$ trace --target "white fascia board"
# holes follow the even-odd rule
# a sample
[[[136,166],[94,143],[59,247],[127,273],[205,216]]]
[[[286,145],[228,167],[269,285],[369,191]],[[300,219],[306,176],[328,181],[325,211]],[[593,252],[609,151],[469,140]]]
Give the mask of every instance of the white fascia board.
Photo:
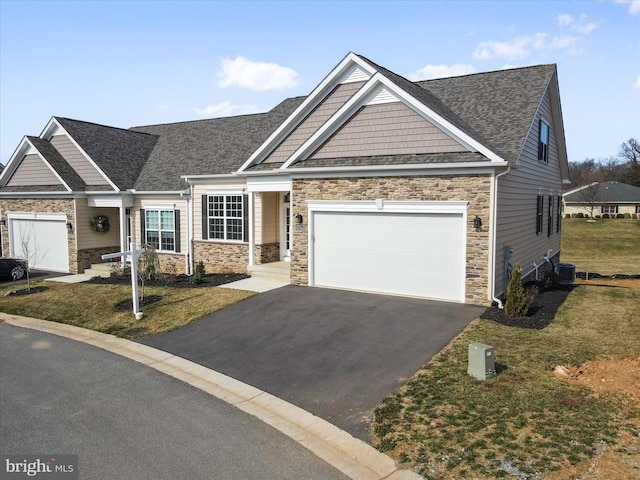
[[[68,192],[72,192],[72,190],[69,186],[58,173],[31,142],[26,136],[25,136],[18,148],[3,171],[0,177],[0,185],[5,186],[4,182],[8,181],[15,172],[16,171],[25,155],[30,154],[37,154],[38,156],[49,169]]]
[[[271,175],[267,176],[247,178],[247,190],[250,192],[287,192],[291,190],[291,180],[287,175],[287,177],[280,175]]]
[[[303,102],[249,158],[239,169],[238,173],[244,172],[243,171],[258,160],[264,159],[280,142],[284,140],[289,133],[307,117],[310,112],[314,109],[343,78],[343,76],[349,69],[354,64],[370,75],[374,75],[375,71],[369,64],[365,62],[351,51],[322,81],[308,96]]]
[[[468,202],[464,201],[392,201],[380,199],[369,201],[357,201],[307,200],[308,213],[317,212],[373,212],[396,213],[451,213],[466,214],[467,210]]]
[[[400,175],[405,176],[428,175],[444,175],[452,173],[463,175],[466,174],[493,174],[499,167],[508,167],[508,162],[497,163],[485,162],[471,162],[465,163],[461,162],[459,163],[425,164],[385,165],[363,166],[325,167],[298,168],[286,170],[292,179],[304,178],[380,176],[387,176]]]
[[[73,144],[81,153],[85,158],[98,172],[108,183],[114,190],[118,191],[119,188],[90,157],[81,147],[75,140],[62,126],[55,117],[52,117],[52,121],[55,122],[55,126],[64,132]],[[50,133],[52,132],[53,125],[52,123],[52,127],[44,130]],[[40,137],[44,139],[46,137]]]
[[[218,174],[210,175],[204,174],[202,175],[184,175],[180,176],[187,184],[192,185],[196,184],[217,183],[223,183],[231,181],[237,182],[239,177],[238,175],[234,174]]]
[[[115,196],[110,194],[98,193],[93,193],[87,192],[87,204],[91,207],[123,207],[121,208],[133,207],[133,196],[129,194]]]
[[[279,169],[283,170],[288,168],[291,164],[312,153],[352,116],[360,107],[366,104],[371,97],[377,93],[377,88],[381,85],[388,89],[400,101],[411,108],[471,151],[479,152],[494,162],[500,163],[505,161],[501,157],[493,152],[440,116],[400,88],[381,73],[377,73],[357,92],[295,152],[291,156]]]

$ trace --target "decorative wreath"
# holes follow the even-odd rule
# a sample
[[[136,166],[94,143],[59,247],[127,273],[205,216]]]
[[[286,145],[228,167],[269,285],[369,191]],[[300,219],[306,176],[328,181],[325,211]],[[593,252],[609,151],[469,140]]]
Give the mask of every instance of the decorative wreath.
[[[98,215],[91,219],[91,224],[94,231],[98,233],[103,234],[108,232],[110,228],[109,220],[107,216],[102,215]]]

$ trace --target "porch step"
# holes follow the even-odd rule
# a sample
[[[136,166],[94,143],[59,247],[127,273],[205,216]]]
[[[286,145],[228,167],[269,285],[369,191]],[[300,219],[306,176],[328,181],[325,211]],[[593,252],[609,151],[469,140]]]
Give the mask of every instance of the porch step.
[[[290,262],[280,261],[282,262],[277,262],[255,265],[249,268],[248,270],[251,277],[258,279],[278,282],[289,283],[290,281]]]
[[[84,274],[88,275],[92,278],[97,276],[106,278],[110,277],[112,269],[111,270],[112,263],[100,263],[98,264],[92,264],[89,269],[85,269]]]

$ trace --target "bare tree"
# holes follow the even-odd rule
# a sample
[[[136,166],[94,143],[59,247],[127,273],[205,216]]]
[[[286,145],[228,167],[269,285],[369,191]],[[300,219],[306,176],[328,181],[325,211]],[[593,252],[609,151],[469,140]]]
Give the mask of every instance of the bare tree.
[[[628,162],[627,166],[627,170],[624,181],[629,184],[640,187],[640,142],[636,139],[632,138],[625,142],[621,145],[618,156],[624,159]]]
[[[40,245],[37,240],[37,236],[33,224],[31,224],[27,227],[21,224],[18,229],[19,233],[19,240],[23,258],[27,261],[27,290],[31,291],[30,278],[31,268],[41,262],[49,250],[43,251],[40,250]]]
[[[600,202],[599,196],[600,188],[600,182],[594,182],[584,187],[576,193],[579,200],[581,204],[582,202],[584,208],[589,212],[589,217],[592,218],[594,217],[594,210]]]

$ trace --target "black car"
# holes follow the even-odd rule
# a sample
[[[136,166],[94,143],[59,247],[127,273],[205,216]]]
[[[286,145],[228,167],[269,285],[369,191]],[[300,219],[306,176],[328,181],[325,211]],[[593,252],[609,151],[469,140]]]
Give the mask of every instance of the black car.
[[[10,258],[0,258],[0,279],[6,279],[6,278],[14,280],[14,281],[22,279],[26,275],[27,267],[27,263],[24,259]]]

